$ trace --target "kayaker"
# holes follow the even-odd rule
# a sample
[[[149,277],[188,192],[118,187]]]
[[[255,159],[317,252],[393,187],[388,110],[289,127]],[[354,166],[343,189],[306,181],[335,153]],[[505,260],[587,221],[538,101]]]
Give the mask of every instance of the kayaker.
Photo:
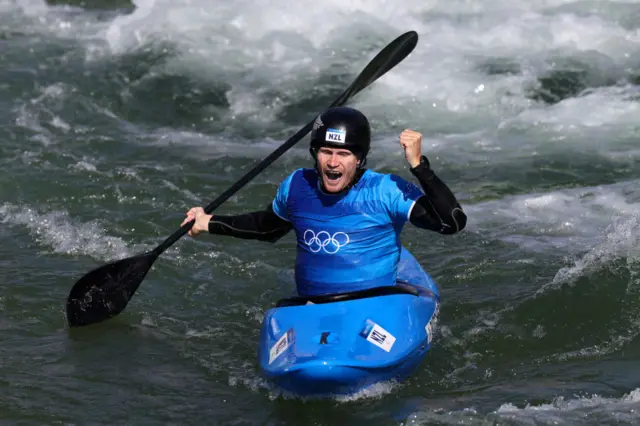
[[[311,133],[310,152],[315,164],[313,168],[300,168],[291,173],[280,185],[273,201],[265,210],[230,216],[205,214],[203,207],[192,207],[181,225],[195,218],[195,222],[189,233],[193,238],[204,232],[247,239],[275,242],[293,229],[297,239],[297,254],[295,268],[295,276],[298,295],[305,296],[338,293],[394,284],[402,246],[400,234],[406,221],[419,228],[445,234],[455,234],[466,226],[466,216],[452,191],[433,171],[427,158],[422,153],[422,134],[409,128],[401,133],[399,139],[411,172],[423,189],[394,174],[380,174],[364,167],[371,142],[371,133],[369,121],[360,111],[349,107],[335,107],[329,109],[316,119]]]

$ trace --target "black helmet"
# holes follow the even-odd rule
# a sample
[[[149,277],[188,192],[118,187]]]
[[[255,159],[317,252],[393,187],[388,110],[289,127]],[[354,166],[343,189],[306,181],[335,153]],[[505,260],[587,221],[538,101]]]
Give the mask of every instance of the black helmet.
[[[362,166],[370,148],[371,136],[371,132],[369,123],[366,117],[359,111],[355,109],[347,107],[333,107],[326,111],[316,119],[311,133],[310,150],[315,159],[315,151],[319,148],[324,146],[328,147],[341,148],[347,149],[351,151],[361,159]]]

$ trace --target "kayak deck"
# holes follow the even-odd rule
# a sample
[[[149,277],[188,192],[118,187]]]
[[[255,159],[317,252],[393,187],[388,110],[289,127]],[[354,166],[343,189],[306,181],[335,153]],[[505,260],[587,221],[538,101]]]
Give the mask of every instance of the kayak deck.
[[[300,395],[319,394],[350,394],[382,381],[406,379],[418,366],[430,348],[432,336],[432,321],[438,311],[439,298],[435,282],[421,269],[412,270],[414,282],[419,280],[421,285],[403,282],[396,285],[330,296],[298,297],[281,300],[277,306],[267,311],[261,329],[258,355],[260,368],[264,376],[282,388]]]

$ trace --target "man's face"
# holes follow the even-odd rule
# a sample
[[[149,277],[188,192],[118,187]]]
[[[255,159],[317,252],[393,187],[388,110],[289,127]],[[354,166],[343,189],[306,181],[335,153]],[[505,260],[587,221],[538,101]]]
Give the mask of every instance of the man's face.
[[[346,149],[322,147],[318,149],[316,157],[324,189],[330,193],[336,193],[341,191],[347,187],[354,179],[359,161],[357,157],[350,151]]]

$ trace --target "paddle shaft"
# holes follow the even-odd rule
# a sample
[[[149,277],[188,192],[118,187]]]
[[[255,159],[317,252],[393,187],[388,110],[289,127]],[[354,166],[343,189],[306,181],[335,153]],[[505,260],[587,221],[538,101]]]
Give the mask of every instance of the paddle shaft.
[[[343,106],[349,99],[372,83],[404,59],[413,49],[417,43],[418,34],[411,30],[393,41],[371,61],[348,88],[328,107]],[[314,119],[301,129],[229,188],[203,209],[205,213],[210,214],[249,182],[262,171],[302,139],[308,133],[312,130]],[[158,256],[188,232],[196,221],[192,220],[184,225],[170,236],[152,252]],[[411,46],[402,57],[387,53],[392,50],[397,50],[399,45]]]
[[[70,327],[81,326],[103,321],[116,315],[123,311],[157,258],[163,252],[191,229],[196,221],[189,221],[152,251],[106,264],[87,273],[73,286],[67,300],[67,317]],[[342,106],[352,97],[375,81],[403,60],[417,46],[418,36],[415,31],[410,31],[397,38],[384,48],[365,68],[354,81],[329,107]],[[205,211],[208,215],[233,195],[312,130],[314,121],[310,122],[263,160],[206,207]]]

